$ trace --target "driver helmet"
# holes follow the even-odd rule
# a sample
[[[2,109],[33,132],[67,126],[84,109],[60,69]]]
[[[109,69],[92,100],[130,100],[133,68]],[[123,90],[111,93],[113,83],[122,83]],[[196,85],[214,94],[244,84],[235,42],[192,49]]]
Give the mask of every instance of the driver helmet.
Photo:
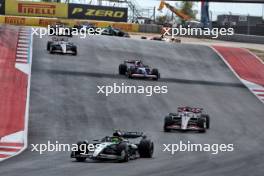
[[[136,61],[135,65],[137,66],[141,66],[141,61]]]
[[[118,130],[114,132],[113,135],[115,137],[121,137],[122,135],[121,131]]]

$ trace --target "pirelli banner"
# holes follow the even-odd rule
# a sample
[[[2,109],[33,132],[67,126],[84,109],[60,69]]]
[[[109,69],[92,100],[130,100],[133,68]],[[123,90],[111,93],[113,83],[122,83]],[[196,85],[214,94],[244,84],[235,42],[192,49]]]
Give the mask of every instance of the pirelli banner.
[[[56,17],[67,18],[68,14],[68,5],[64,3],[50,3],[38,2],[26,1],[6,0],[5,7],[5,14],[8,15],[27,16],[46,17]]]
[[[80,19],[97,20],[104,21],[123,22],[127,22],[128,14],[128,9],[126,8],[113,7],[105,6],[86,5],[76,4],[69,4],[68,11],[68,18],[73,19]]]
[[[5,0],[0,0],[0,15],[4,15],[5,13]]]

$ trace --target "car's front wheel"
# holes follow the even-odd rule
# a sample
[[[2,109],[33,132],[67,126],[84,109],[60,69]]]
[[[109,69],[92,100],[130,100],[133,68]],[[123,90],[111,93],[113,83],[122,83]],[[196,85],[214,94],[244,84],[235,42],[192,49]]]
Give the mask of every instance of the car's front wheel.
[[[199,132],[201,133],[205,133],[206,131],[206,124],[205,119],[201,118],[199,119],[198,120],[197,125],[200,129]]]
[[[77,47],[75,47],[71,50],[73,51],[73,55],[76,56],[77,54]]]
[[[50,51],[49,49],[50,53],[50,54],[54,54],[53,48],[54,47],[50,46]]]
[[[122,162],[128,162],[129,160],[129,156],[128,147],[126,143],[125,142],[121,142],[117,147],[117,153],[120,157],[121,158],[117,161]]]
[[[50,41],[48,41],[47,46],[47,51],[50,51],[50,47],[52,42]]]

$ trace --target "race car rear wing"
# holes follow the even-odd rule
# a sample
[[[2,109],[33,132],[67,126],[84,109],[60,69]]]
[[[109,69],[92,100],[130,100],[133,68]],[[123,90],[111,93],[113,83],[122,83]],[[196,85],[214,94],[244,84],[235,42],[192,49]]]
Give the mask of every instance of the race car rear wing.
[[[124,132],[122,135],[123,138],[130,139],[128,138],[132,139],[130,138],[135,138],[144,137],[143,133],[144,134],[143,132]]]
[[[185,107],[178,107],[178,112],[188,112],[197,113],[201,113],[203,110],[203,108],[199,108]]]
[[[68,38],[64,37],[52,37],[52,41],[56,42],[63,41],[68,42]]]

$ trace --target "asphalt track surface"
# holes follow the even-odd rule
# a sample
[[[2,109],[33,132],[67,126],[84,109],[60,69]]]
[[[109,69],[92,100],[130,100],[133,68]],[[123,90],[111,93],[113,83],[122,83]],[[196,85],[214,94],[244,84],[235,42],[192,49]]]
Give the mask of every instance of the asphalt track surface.
[[[155,141],[155,153],[153,159],[140,159],[131,161],[127,163],[98,162],[90,161],[79,163],[69,158],[70,152],[48,152],[41,155],[29,149],[21,155],[0,163],[0,175],[9,176],[81,176],[85,175],[96,176],[132,176],[145,175],[158,176],[175,175],[188,176],[192,175],[201,176],[236,176],[263,176],[264,170],[264,137],[263,133],[264,121],[264,111],[263,104],[243,86],[223,62],[210,48],[203,46],[164,43],[156,41],[148,41],[99,36],[95,36],[82,40],[75,37],[72,41],[78,43],[79,52],[77,57],[62,55],[49,55],[45,49],[47,38],[41,40],[35,37],[34,41],[29,126],[29,144],[45,143],[49,140],[72,144],[79,140],[99,138],[111,134],[113,128],[135,131],[144,131]],[[162,129],[164,116],[169,112],[174,112],[181,105],[186,105],[203,107],[211,116],[211,128],[206,134],[192,133],[164,133]],[[117,74],[118,64],[125,59],[134,59],[139,58],[148,64],[159,68],[162,77],[161,81],[129,80]],[[120,94],[107,97],[97,94],[97,85],[110,85],[114,83],[120,84],[124,82],[128,85],[168,85],[168,93],[149,97],[142,95],[126,95]],[[193,143],[224,144],[233,143],[236,151],[230,152],[224,152],[214,155],[209,152],[179,152],[173,155],[167,152],[163,152],[163,144],[177,144],[180,140]]]

